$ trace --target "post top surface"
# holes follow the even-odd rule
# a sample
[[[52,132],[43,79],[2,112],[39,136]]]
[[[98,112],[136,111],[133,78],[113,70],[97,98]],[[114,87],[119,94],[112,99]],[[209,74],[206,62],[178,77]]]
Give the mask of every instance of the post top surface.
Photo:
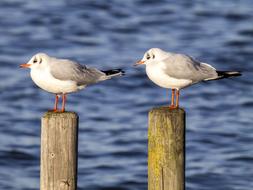
[[[155,107],[150,110],[150,112],[161,112],[173,114],[178,114],[182,113],[180,114],[185,114],[185,110],[182,108],[173,109],[169,109],[169,106],[162,106],[160,107]]]
[[[74,112],[67,111],[63,112],[57,112],[49,111],[45,113],[44,112],[43,118],[49,118],[53,117],[60,118],[58,117],[65,118],[78,118],[78,114]]]

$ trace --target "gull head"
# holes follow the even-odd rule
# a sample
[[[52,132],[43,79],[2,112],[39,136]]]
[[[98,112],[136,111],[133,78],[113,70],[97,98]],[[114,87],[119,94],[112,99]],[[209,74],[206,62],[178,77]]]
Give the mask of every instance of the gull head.
[[[163,51],[162,49],[156,48],[152,48],[145,52],[145,53],[142,59],[135,64],[135,66],[144,64],[147,65],[151,63],[162,61],[164,59],[169,56],[167,52]]]
[[[31,69],[36,68],[40,68],[42,69],[47,67],[50,57],[46,54],[44,53],[38,53],[32,57],[29,61],[28,63],[22,64],[19,66],[22,68],[29,68]]]

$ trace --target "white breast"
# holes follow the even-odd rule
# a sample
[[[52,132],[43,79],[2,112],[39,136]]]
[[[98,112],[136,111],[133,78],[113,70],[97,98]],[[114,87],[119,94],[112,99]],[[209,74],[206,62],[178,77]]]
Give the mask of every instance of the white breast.
[[[31,74],[30,72],[31,77],[35,84],[41,88],[42,89],[48,92],[57,94],[64,93],[69,93],[74,92],[82,88],[81,86],[81,88],[76,85],[76,82],[70,80],[66,81],[62,81],[57,79],[52,76],[49,70],[45,69],[38,69],[35,68],[31,69]]]
[[[178,79],[171,77],[165,73],[163,69],[158,65],[151,64],[153,65],[147,65],[146,68],[146,72],[150,80],[152,81],[159,86],[165,88],[176,89],[180,89],[188,86],[192,84],[192,82],[191,80],[183,79]]]

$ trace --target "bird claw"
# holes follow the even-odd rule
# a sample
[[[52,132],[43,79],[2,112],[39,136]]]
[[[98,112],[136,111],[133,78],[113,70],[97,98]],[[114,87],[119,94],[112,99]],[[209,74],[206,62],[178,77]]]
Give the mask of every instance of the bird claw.
[[[169,108],[171,110],[177,109],[178,107],[174,105],[170,105]]]
[[[54,109],[53,110],[49,110],[47,111],[52,112],[57,113],[62,111],[60,110],[58,110]]]

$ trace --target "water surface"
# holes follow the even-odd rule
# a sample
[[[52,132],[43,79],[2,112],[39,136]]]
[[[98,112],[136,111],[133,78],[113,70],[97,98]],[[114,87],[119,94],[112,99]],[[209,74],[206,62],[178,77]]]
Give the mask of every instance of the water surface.
[[[53,107],[54,96],[36,88],[29,76],[29,72],[18,68],[19,64],[26,62],[37,52],[45,52],[52,56],[67,58],[101,69],[123,68],[128,72],[126,76],[91,86],[79,93],[68,96],[67,109],[78,113],[80,117],[79,148],[79,162],[78,185],[79,189],[100,190],[147,190],[147,113],[152,107],[169,104],[165,90],[154,85],[146,78],[144,68],[134,68],[130,66],[141,58],[145,51],[152,47],[159,47],[168,51],[179,52],[189,54],[222,70],[243,70],[243,77],[199,84],[181,91],[181,104],[187,112],[186,156],[186,185],[188,190],[252,190],[253,162],[252,96],[253,42],[253,5],[251,0],[210,1],[193,0],[189,1],[153,0],[135,0],[121,1],[117,0],[101,1],[65,1],[1,0],[0,7],[0,119],[0,189],[9,190],[32,190],[39,189],[40,129],[40,118],[45,111]]]

